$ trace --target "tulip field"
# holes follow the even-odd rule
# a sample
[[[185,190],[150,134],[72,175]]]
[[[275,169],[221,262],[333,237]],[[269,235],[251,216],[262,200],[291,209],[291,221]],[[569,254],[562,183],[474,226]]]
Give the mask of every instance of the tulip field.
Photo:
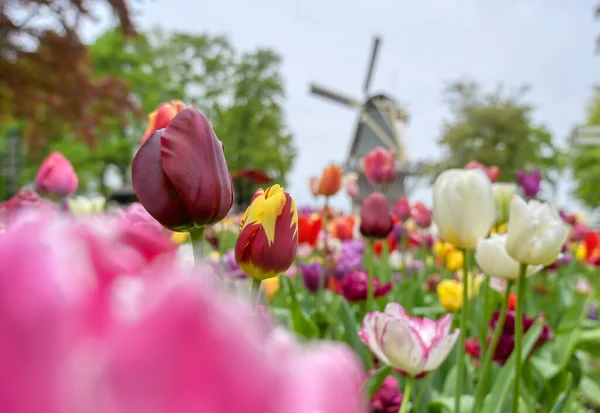
[[[430,204],[412,201],[409,196],[390,201],[385,189],[396,178],[395,155],[379,147],[364,157],[364,176],[381,191],[367,195],[356,217],[331,209],[328,198],[342,191],[352,198],[359,192],[355,176],[345,175],[340,167],[332,164],[309,181],[315,204],[301,207],[277,182],[256,191],[246,212],[231,211],[235,196],[222,145],[204,115],[196,109],[173,101],[154,112],[132,164],[132,184],[139,202],[123,207],[77,193],[78,175],[64,155],[55,151],[41,165],[34,183],[0,205],[0,413],[473,413],[600,412],[600,324],[598,320],[600,234],[574,213],[537,199],[541,182],[540,171],[520,170],[513,182],[498,182],[499,170],[476,162],[437,175]]]

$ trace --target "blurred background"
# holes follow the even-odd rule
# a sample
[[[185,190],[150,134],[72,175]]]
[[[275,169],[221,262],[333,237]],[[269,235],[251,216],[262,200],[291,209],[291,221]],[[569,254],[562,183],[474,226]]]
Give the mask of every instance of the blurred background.
[[[598,39],[600,6],[596,1],[514,0],[479,2],[475,0],[390,1],[320,0],[292,1],[270,0],[221,0],[217,2],[173,0],[0,0],[0,201],[8,198],[33,179],[40,163],[52,150],[60,150],[73,164],[80,178],[80,193],[109,195],[130,189],[130,163],[148,124],[147,115],[162,103],[176,98],[204,110],[224,144],[231,172],[249,168],[264,172],[287,187],[300,205],[314,203],[308,184],[309,177],[333,162],[347,166],[361,156],[357,148],[383,144],[362,131],[371,98],[385,96],[395,117],[394,141],[413,180],[406,188],[412,198],[430,203],[430,179],[443,168],[463,166],[471,160],[500,167],[502,181],[513,181],[516,169],[540,169],[545,177],[542,197],[569,209],[585,208],[592,214],[600,204],[600,105]],[[348,199],[340,194],[331,201],[335,207],[349,209]]]

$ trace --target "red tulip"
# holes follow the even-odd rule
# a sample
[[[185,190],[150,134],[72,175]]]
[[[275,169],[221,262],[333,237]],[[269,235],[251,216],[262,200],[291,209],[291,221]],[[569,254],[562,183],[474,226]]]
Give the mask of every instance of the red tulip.
[[[388,209],[388,203],[386,198],[383,194],[375,192],[368,196],[364,201],[361,208],[361,215],[360,231],[363,236],[377,238],[385,238],[392,231],[393,225],[393,221]]]
[[[365,157],[363,163],[363,167],[365,175],[368,181],[375,184],[390,183],[394,181],[396,174],[395,164],[396,160],[396,155],[394,151],[388,150],[381,147],[377,147],[369,152]]]
[[[59,152],[52,152],[43,162],[35,179],[35,183],[36,189],[40,194],[63,198],[75,192],[78,186],[78,177],[70,162]]]
[[[496,182],[499,177],[500,171],[497,166],[486,167],[486,166],[476,161],[470,161],[463,169],[479,169],[483,171],[487,175],[491,182]]]
[[[356,223],[355,217],[351,216],[341,216],[336,218],[331,222],[330,227],[330,233],[335,237],[341,240],[350,240],[354,238],[354,230]]]
[[[314,247],[316,245],[319,234],[322,228],[323,222],[321,216],[318,214],[313,214],[309,215],[299,216],[298,221],[298,244],[306,243]]]
[[[212,225],[225,217],[233,204],[233,187],[224,155],[222,144],[213,131],[207,118],[195,108],[187,108],[180,111],[171,121],[165,129],[154,132],[139,150],[133,161],[132,172],[133,188],[140,202],[153,217],[166,227],[175,230],[180,230]]]

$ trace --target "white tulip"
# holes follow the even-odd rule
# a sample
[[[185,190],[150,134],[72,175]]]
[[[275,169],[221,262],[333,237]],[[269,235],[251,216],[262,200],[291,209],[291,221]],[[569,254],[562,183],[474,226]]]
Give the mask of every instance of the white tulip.
[[[434,184],[433,195],[433,217],[441,238],[459,248],[475,249],[479,238],[486,237],[495,221],[495,204],[491,181],[483,171],[473,169],[469,170],[455,169],[450,169],[439,175]]]
[[[496,225],[500,225],[506,223],[509,218],[510,203],[513,195],[515,194],[517,189],[517,185],[513,183],[494,183],[492,187],[496,205]]]
[[[556,260],[568,235],[568,231],[554,206],[531,199],[527,204],[521,197],[515,195],[511,201],[506,246],[506,250],[511,257],[522,263],[530,265],[550,265]]]
[[[94,214],[102,212],[104,209],[106,201],[104,197],[97,197],[89,198],[81,196],[76,196],[78,197],[71,198],[67,200],[69,211],[74,215],[83,215]]]
[[[492,234],[490,238],[478,240],[475,256],[476,262],[484,273],[489,276],[501,279],[512,280],[517,280],[520,272],[520,264],[509,255],[506,249],[506,245],[507,235]],[[526,275],[530,276],[540,270],[544,266],[528,266]]]

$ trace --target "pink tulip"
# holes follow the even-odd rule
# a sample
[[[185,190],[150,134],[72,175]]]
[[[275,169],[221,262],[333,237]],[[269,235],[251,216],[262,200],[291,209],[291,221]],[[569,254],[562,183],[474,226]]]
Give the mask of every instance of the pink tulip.
[[[483,171],[488,177],[492,183],[496,182],[499,178],[500,172],[499,167],[495,166],[488,167],[476,161],[470,161],[463,169],[479,169]]]
[[[413,376],[418,376],[438,368],[447,357],[453,348],[459,336],[459,328],[450,333],[451,323],[451,315],[444,315],[438,322],[425,318],[410,317],[401,305],[396,303],[388,303],[384,312],[373,312],[366,315],[359,333],[362,340],[380,361],[403,373]]]
[[[108,216],[76,220],[68,216],[48,221],[36,214],[20,217],[0,238],[0,374],[0,405],[4,411],[15,413],[184,413],[207,412],[232,413],[311,413],[318,411],[333,413],[366,413],[360,388],[363,373],[354,354],[342,344],[322,344],[306,349],[292,340],[275,342],[263,319],[246,304],[227,296],[206,280],[208,273],[190,274],[181,271],[171,257],[172,245],[162,244],[161,234],[144,226],[124,225],[120,219]]]
[[[411,207],[409,201],[407,197],[401,197],[396,203],[394,207],[394,213],[399,219],[403,221],[409,219],[411,216]]]
[[[375,184],[380,184],[384,183],[388,184],[394,181],[396,174],[395,161],[396,163],[396,155],[394,151],[388,150],[381,147],[377,147],[368,153],[364,158],[363,167],[365,175],[368,181]]]
[[[59,152],[52,152],[43,162],[39,170],[35,179],[35,185],[36,189],[40,194],[54,197],[63,198],[75,192],[78,186],[78,177],[70,162]]]
[[[411,210],[411,216],[416,225],[421,228],[425,229],[431,226],[432,220],[432,213],[422,202],[417,202]]]

